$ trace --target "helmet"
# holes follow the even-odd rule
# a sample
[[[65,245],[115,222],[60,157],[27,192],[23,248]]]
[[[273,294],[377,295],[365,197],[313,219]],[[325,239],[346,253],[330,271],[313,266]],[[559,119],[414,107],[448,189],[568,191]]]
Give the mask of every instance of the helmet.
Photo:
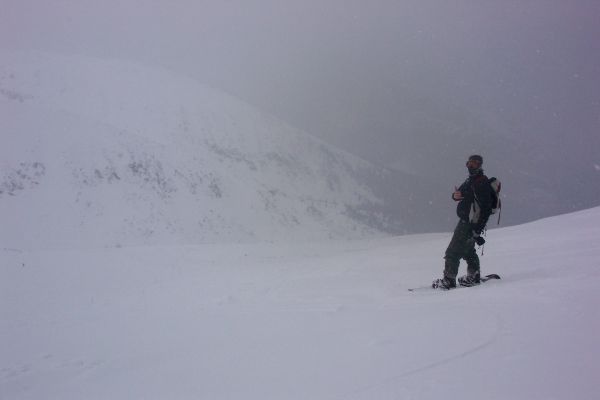
[[[471,155],[468,159],[468,161],[475,161],[480,163],[481,164],[483,163],[483,159],[482,156],[478,155]]]
[[[476,175],[482,172],[482,166],[483,160],[482,156],[478,155],[471,155],[466,163],[466,166],[469,170],[470,175]]]

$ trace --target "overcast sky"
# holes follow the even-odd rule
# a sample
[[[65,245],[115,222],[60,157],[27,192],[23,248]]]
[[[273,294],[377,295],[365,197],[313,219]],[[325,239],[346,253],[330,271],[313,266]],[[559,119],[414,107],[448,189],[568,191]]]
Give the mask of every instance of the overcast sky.
[[[163,1],[0,0],[0,48],[34,49],[126,59],[165,67],[226,91],[307,131],[372,161],[414,172],[433,164],[438,171],[458,158],[450,173],[463,173],[464,159],[471,151],[486,152],[487,166],[513,165],[539,175],[560,173],[600,177],[600,62],[600,1],[528,0],[383,1],[325,0],[282,1],[278,0]]]

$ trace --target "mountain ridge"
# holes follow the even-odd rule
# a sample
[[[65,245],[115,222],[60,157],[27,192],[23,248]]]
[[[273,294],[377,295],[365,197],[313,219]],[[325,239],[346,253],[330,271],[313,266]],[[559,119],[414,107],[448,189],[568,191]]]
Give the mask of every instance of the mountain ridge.
[[[16,247],[23,245],[67,245],[70,241],[106,245],[291,239],[354,238],[394,229],[400,223],[375,210],[383,202],[368,185],[368,177],[386,175],[387,171],[325,143],[240,101],[187,79],[172,76],[166,71],[122,62],[38,53],[13,53],[0,67],[0,103],[4,114],[1,124],[10,145],[3,150],[0,183],[0,202],[3,216],[12,229],[3,230],[2,241]]]

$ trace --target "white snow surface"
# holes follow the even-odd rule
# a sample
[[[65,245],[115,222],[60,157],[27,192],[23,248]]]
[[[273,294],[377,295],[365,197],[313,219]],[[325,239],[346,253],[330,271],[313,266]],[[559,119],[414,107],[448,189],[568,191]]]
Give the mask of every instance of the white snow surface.
[[[600,272],[600,207],[489,232],[482,262],[483,273],[500,273],[502,280],[446,292],[427,290],[409,293],[408,288],[425,285],[441,275],[444,251],[451,233],[307,244],[228,244],[47,250],[0,249],[0,398],[5,399],[371,399],[597,399],[600,392],[600,308],[598,292]]]
[[[367,210],[382,202],[365,183],[382,172],[367,162],[326,144],[228,95],[167,71],[120,61],[41,53],[10,53],[0,52],[0,131],[4,145],[0,147],[0,217],[5,228],[0,231],[0,242],[5,246],[23,248],[48,248],[95,245],[100,246],[232,242],[252,242],[299,239],[357,238],[379,234],[386,225],[384,216]]]

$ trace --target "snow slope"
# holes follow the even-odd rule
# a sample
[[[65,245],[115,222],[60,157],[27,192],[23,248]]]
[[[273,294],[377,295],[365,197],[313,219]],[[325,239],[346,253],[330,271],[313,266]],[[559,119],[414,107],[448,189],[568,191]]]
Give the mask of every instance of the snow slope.
[[[0,149],[0,217],[5,227],[0,234],[0,242],[4,247],[29,248],[94,245],[114,246],[135,244],[194,243],[319,238],[349,238],[378,233],[395,224],[373,210],[383,202],[366,184],[384,173],[366,162],[325,144],[227,95],[166,71],[117,61],[40,53],[0,53],[0,129],[3,145]]]
[[[408,292],[408,288],[425,284],[440,275],[449,233],[406,236],[395,238],[290,245],[248,244],[111,248],[27,251],[3,248],[0,252],[0,398],[5,399],[371,399],[595,399],[599,395],[600,321],[598,294],[600,271],[600,207],[490,232],[482,261],[483,273],[500,273],[504,279],[475,287],[443,292],[430,291]]]

